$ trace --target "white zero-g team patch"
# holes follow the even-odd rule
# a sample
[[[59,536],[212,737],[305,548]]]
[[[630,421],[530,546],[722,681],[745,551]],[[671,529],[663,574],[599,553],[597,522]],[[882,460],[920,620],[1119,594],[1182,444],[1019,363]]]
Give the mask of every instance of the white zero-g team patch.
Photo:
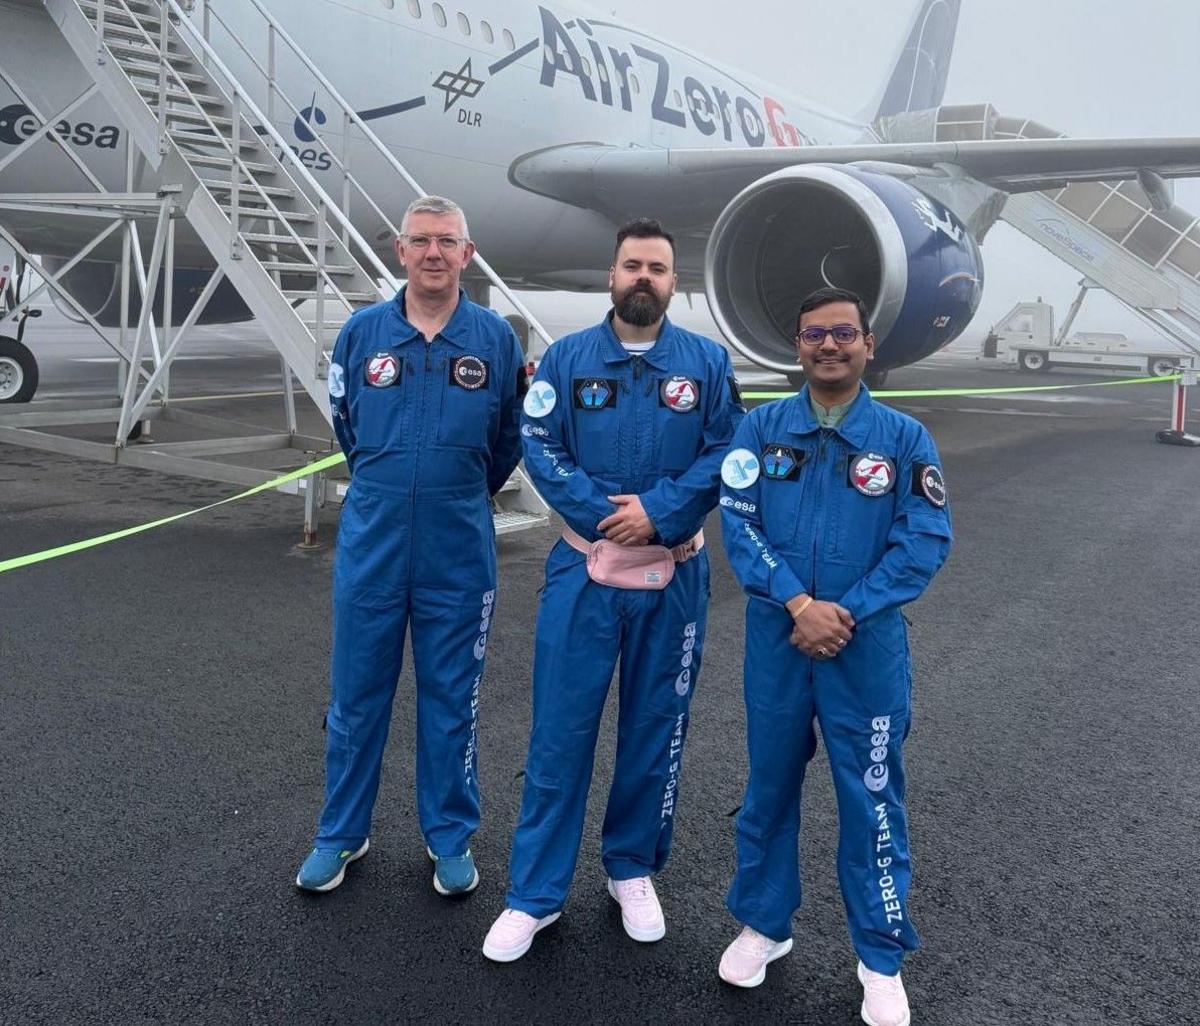
[[[742,489],[752,486],[757,480],[760,473],[760,463],[759,458],[756,454],[745,448],[740,448],[730,451],[724,458],[721,469],[721,476],[724,483],[733,489]]]
[[[343,366],[338,363],[331,363],[329,368],[328,379],[328,389],[331,397],[337,399],[343,398],[346,394],[345,373]]]
[[[554,410],[557,400],[557,394],[553,386],[543,381],[535,381],[530,387],[525,397],[523,405],[524,412],[529,416],[535,418],[542,418]]]
[[[849,479],[854,488],[864,495],[871,497],[881,496],[892,490],[896,477],[895,465],[889,457],[875,453],[866,453],[852,457],[849,473]]]

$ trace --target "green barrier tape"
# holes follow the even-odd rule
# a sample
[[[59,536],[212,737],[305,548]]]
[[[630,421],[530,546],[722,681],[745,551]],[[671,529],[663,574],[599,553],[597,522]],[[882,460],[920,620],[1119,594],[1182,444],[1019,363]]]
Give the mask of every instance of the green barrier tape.
[[[184,519],[283,485],[335,466],[345,461],[344,454],[337,453],[242,492],[206,506],[177,514],[151,522],[90,539],[27,555],[0,561],[0,574],[44,561],[67,555],[121,539]]]
[[[1162,377],[1144,377],[1074,384],[988,388],[972,388],[929,390],[889,390],[871,391],[872,398],[959,397],[1024,393],[1142,384],[1175,382],[1181,379],[1181,374]],[[742,392],[743,398],[764,400],[788,398],[798,393],[794,392]]]

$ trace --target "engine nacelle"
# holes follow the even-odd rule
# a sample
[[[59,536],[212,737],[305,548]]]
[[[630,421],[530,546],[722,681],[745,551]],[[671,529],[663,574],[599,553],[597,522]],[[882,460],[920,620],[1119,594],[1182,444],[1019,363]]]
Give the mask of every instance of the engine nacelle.
[[[65,290],[103,327],[115,327],[120,325],[120,269],[115,263],[82,261],[60,279]],[[251,319],[252,314],[228,279],[222,279],[197,321],[200,325],[232,323]],[[173,280],[172,317],[174,326],[180,326],[195,304],[211,276],[211,270],[176,269]],[[154,302],[155,323],[161,324],[164,308],[165,291],[163,285],[166,271],[160,271]],[[130,281],[129,324],[136,325],[140,316],[141,302],[137,284]],[[57,309],[69,319],[81,324],[82,318],[51,289],[50,296]],[[64,258],[46,257],[43,262],[48,271],[55,272],[67,262]]]
[[[972,319],[981,297],[983,274],[979,248],[962,222],[941,204],[895,177],[845,166],[801,165],[766,176],[743,190],[725,208],[711,232],[706,255],[706,291],[713,315],[728,341],[753,361],[784,373],[796,371],[795,331],[798,306],[809,293],[825,285],[856,291],[866,302],[876,340],[875,372],[909,364],[940,349],[958,336]]]

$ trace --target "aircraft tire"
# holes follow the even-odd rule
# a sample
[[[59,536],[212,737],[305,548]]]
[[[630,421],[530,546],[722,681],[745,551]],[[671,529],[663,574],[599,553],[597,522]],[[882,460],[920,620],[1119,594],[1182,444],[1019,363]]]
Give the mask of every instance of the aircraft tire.
[[[1159,377],[1166,377],[1170,376],[1178,371],[1178,367],[1177,363],[1169,358],[1163,357],[1152,357],[1147,362],[1147,371],[1150,376]]]
[[[36,359],[29,348],[15,339],[8,337],[0,337],[0,403],[26,403],[31,400],[38,386],[38,368]]]
[[[1045,353],[1037,351],[1022,351],[1019,358],[1020,366],[1025,370],[1037,372],[1044,372],[1049,370],[1048,360]]]

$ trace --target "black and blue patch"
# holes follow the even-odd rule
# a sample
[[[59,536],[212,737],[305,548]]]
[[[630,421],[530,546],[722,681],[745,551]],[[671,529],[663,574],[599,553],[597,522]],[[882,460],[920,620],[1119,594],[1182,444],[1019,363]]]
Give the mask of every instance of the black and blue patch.
[[[449,383],[472,392],[487,387],[490,377],[490,367],[489,362],[475,355],[465,355],[452,360],[449,365]]]
[[[764,478],[777,481],[794,480],[798,477],[802,465],[807,456],[807,451],[797,450],[792,447],[774,443],[769,443],[761,452],[761,461]]]
[[[924,497],[930,504],[939,509],[944,508],[947,503],[947,492],[943,475],[939,467],[933,464],[913,463],[913,482],[912,487],[913,493]]]
[[[616,405],[618,382],[614,379],[592,378],[573,379],[574,408],[587,411],[599,411]]]

